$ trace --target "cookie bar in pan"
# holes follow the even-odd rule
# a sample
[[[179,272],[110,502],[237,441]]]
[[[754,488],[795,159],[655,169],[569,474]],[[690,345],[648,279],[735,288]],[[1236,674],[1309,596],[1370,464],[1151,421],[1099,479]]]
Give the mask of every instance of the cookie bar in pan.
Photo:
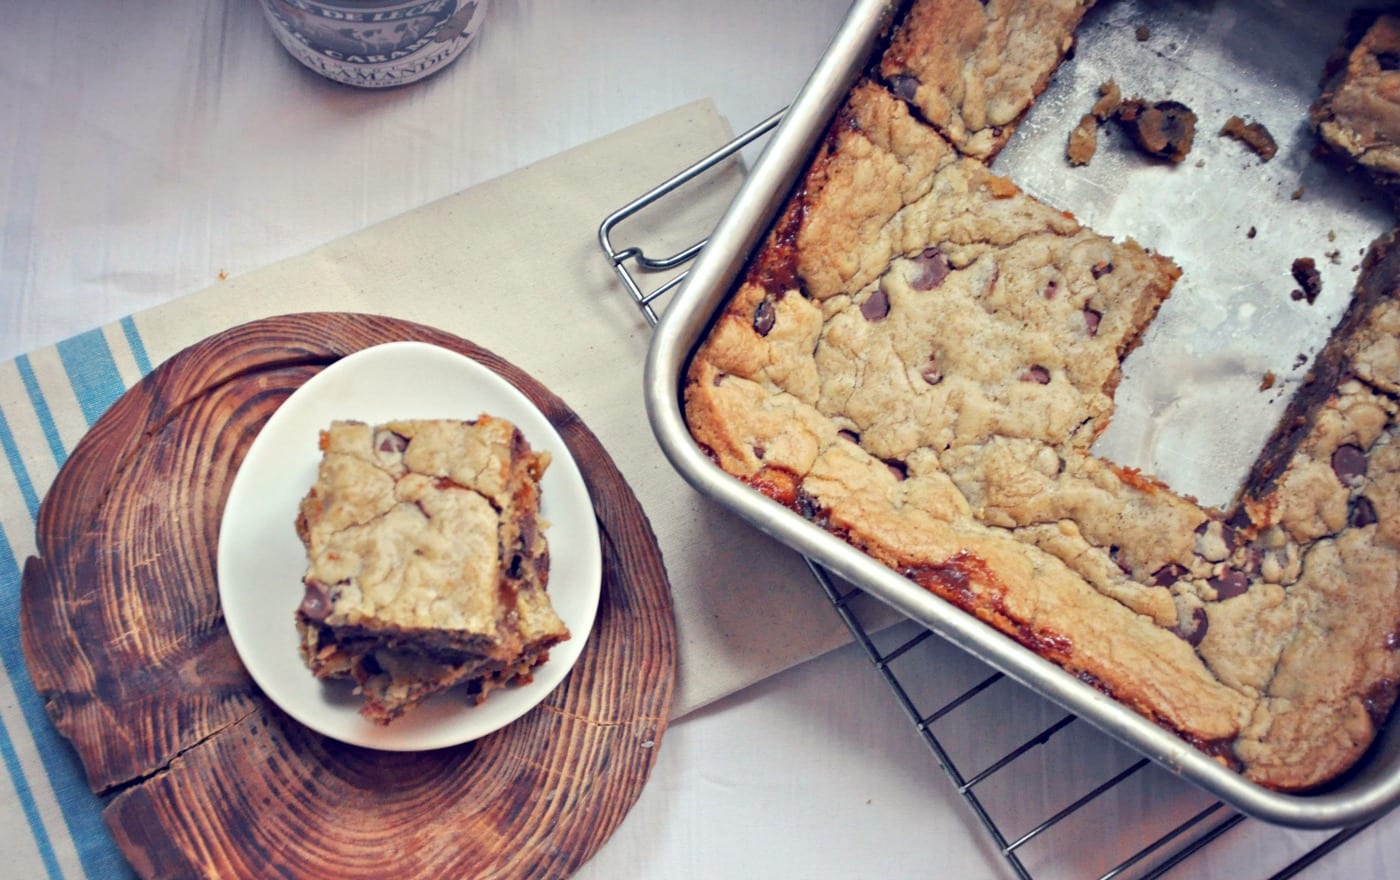
[[[1149,476],[1094,457],[1088,449],[1110,417],[1122,357],[1134,346],[1177,276],[1171,261],[1132,242],[1112,242],[1026,194],[984,164],[998,144],[938,124],[901,58],[897,74],[864,78],[820,119],[798,115],[814,156],[792,189],[742,192],[730,216],[738,223],[761,202],[773,221],[758,249],[736,264],[732,251],[696,265],[681,308],[663,324],[650,361],[682,373],[654,390],[684,396],[679,420],[653,396],[653,425],[682,474],[772,533],[1252,813],[1296,825],[1341,824],[1393,804],[1396,786],[1381,773],[1344,776],[1376,738],[1396,694],[1400,569],[1393,529],[1395,400],[1382,375],[1394,311],[1392,242],[1379,242],[1367,261],[1366,283],[1237,503],[1228,510],[1206,509]],[[1070,43],[1077,15],[1060,18],[1061,35],[1040,42],[1058,50],[1016,56],[1043,68],[1015,80],[1043,84]],[[901,36],[930,4],[916,3],[871,71],[888,71],[894,49],[920,42]],[[713,479],[715,465],[778,504],[753,504]],[[929,594],[991,626],[1023,651],[985,637]],[[893,578],[850,557],[816,530],[882,564]],[[1029,4],[991,4],[985,16],[1012,15]],[[1163,744],[1164,730],[1192,746],[1186,756]],[[745,237],[722,224],[711,244]],[[1002,140],[1024,108],[996,128]],[[960,69],[957,58],[921,69]],[[931,51],[964,51],[934,39]]]

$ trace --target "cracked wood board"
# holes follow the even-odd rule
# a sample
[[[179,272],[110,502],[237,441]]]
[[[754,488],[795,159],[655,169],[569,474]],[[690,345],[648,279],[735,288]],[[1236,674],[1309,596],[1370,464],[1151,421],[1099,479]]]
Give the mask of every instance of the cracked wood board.
[[[250,876],[315,877],[569,876],[605,842],[635,801],[651,770],[669,717],[675,676],[675,625],[668,582],[654,535],[634,495],[595,436],[563,402],[520,370],[470,342],[421,325],[384,317],[325,312],[277,317],[235,327],[182,351],[133,387],[96,423],[65,464],[39,511],[36,556],[26,563],[21,601],[22,640],[29,671],[56,727],[72,742],[120,849],[143,877]],[[345,745],[306,730],[263,697],[239,661],[220,612],[215,574],[217,535],[224,500],[243,455],[268,417],[302,383],[338,358],[372,345],[403,338],[434,343],[476,359],[514,384],[540,408],[566,441],[588,484],[603,541],[603,589],[597,620],[581,658],[567,679],[537,708],[498,733],[458,747],[420,753],[387,753]]]

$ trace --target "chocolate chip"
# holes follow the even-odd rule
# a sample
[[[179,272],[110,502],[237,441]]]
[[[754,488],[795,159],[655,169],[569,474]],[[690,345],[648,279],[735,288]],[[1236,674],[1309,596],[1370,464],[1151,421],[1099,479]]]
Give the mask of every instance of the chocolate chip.
[[[1400,686],[1394,679],[1382,678],[1369,688],[1363,698],[1363,704],[1374,728],[1379,728],[1383,726],[1396,699]]]
[[[1233,545],[1237,537],[1237,532],[1249,530],[1255,523],[1247,510],[1240,508],[1233,513],[1226,522],[1227,530],[1226,535]]]
[[[812,495],[805,490],[799,490],[795,500],[795,506],[798,513],[808,520],[816,520],[821,511],[821,506],[819,501]]]
[[[890,78],[889,83],[891,90],[895,96],[905,101],[911,102],[915,99],[920,80],[911,75],[905,74],[896,74]]]
[[[887,459],[882,461],[889,470],[898,480],[902,481],[907,478],[907,465],[903,462],[896,459]]]
[[[1196,538],[1194,552],[1209,562],[1221,562],[1230,557],[1236,545],[1236,532],[1230,525],[1214,520],[1208,520],[1195,529]]]
[[[1091,267],[1091,275],[1096,280],[1101,278],[1105,275],[1112,273],[1114,268],[1112,263],[1107,261],[1102,261]]]
[[[1180,624],[1175,630],[1176,634],[1185,640],[1193,647],[1199,646],[1207,633],[1209,625],[1208,618],[1203,608],[1197,607],[1192,610],[1190,629],[1184,629]]]
[[[1117,546],[1111,546],[1109,549],[1109,557],[1118,567],[1124,574],[1131,574],[1131,567],[1122,559],[1121,548]]]
[[[1209,579],[1208,583],[1216,590],[1218,600],[1225,600],[1242,595],[1249,589],[1249,580],[1243,572],[1230,568],[1226,568],[1216,577]]]
[[[1034,383],[1044,385],[1049,383],[1051,379],[1050,373],[1048,369],[1039,365],[1034,365],[1024,372],[1019,377],[1021,381]]]
[[[1046,300],[1053,300],[1058,294],[1059,286],[1057,281],[1053,279],[1047,283],[1043,291],[1043,295]]]
[[[380,430],[375,438],[375,446],[379,452],[391,454],[403,453],[408,444],[408,439],[402,435],[388,430]]]
[[[362,658],[360,662],[363,673],[369,676],[375,676],[383,674],[384,670],[374,653],[367,653]]]
[[[910,283],[915,290],[926,291],[934,289],[941,285],[951,271],[951,265],[945,255],[937,248],[928,248],[913,260],[920,266],[920,272]]]
[[[929,360],[919,373],[926,383],[930,385],[936,385],[940,383],[944,377],[941,369],[938,364],[935,356],[931,355]]]
[[[1185,567],[1175,563],[1170,563],[1152,574],[1150,585],[1161,587],[1170,587],[1187,574]]]
[[[1083,314],[1088,335],[1092,337],[1096,336],[1099,328],[1102,316],[1101,312],[1088,308],[1084,308]]]
[[[1334,453],[1331,460],[1332,468],[1341,482],[1345,485],[1352,485],[1367,473],[1367,461],[1364,451],[1355,445],[1347,444],[1339,447]]]
[[[838,431],[838,436],[855,444],[859,444],[860,437],[858,433],[849,429],[842,429]]]
[[[1245,571],[1251,573],[1258,572],[1263,561],[1264,557],[1264,550],[1260,547],[1256,545],[1252,545],[1245,548],[1243,564]]]
[[[869,321],[874,322],[884,319],[888,314],[890,309],[889,297],[883,287],[879,287],[860,306],[861,315]]]
[[[329,614],[331,606],[331,599],[328,588],[323,584],[313,581],[307,581],[305,585],[305,592],[304,597],[299,607],[299,613],[308,620],[318,623],[323,622]]]
[[[1378,517],[1373,502],[1365,496],[1360,496],[1354,502],[1349,513],[1348,522],[1351,527],[1364,527],[1378,523]]]
[[[1300,288],[1295,294],[1294,299],[1304,298],[1309,305],[1313,304],[1320,293],[1322,284],[1320,274],[1316,266],[1315,260],[1309,257],[1296,258],[1291,265],[1291,273]]]
[[[776,311],[772,301],[766,298],[758,304],[755,309],[752,323],[754,331],[765,338],[773,328],[776,320]]]
[[[753,453],[757,459],[763,459],[766,454],[766,447],[756,443],[752,448]]]

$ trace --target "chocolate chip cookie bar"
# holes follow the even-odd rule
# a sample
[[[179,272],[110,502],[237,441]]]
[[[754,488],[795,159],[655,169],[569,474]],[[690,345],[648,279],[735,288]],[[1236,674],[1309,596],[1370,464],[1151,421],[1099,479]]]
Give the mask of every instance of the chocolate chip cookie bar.
[[[485,415],[475,421],[417,420],[371,425],[353,421],[338,421],[324,431],[317,479],[302,503],[296,527],[308,553],[304,598],[295,615],[304,660],[317,678],[352,678],[365,699],[364,716],[387,724],[430,696],[461,684],[478,701],[497,686],[528,681],[532,670],[547,659],[549,648],[570,636],[548,598],[549,552],[539,509],[539,481],[549,463],[548,454],[533,451],[517,427],[505,420]]]

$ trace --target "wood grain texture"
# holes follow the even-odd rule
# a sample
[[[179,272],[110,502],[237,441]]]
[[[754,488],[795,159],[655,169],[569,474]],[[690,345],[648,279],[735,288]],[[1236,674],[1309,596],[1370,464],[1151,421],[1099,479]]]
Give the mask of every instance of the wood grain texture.
[[[282,316],[236,327],[182,351],[125,394],[77,445],[46,496],[38,517],[38,554],[25,565],[21,602],[22,638],[29,671],[55,725],[78,751],[93,790],[108,798],[104,816],[123,852],[143,877],[567,877],[596,851],[634,803],[651,770],[669,717],[675,677],[675,626],[667,578],[654,535],[635,497],[599,441],[564,403],[516,367],[471,343],[428,327],[380,316],[320,313]],[[597,619],[581,658],[564,682],[534,710],[499,732],[459,747],[419,753],[384,753],[328,740],[293,721],[260,693],[237,657],[219,608],[215,563],[219,522],[227,492],[245,452],[269,416],[303,382],[337,359],[366,347],[403,338],[433,343],[467,355],[495,371],[525,393],[562,435],[588,484],[602,542],[603,588]]]

